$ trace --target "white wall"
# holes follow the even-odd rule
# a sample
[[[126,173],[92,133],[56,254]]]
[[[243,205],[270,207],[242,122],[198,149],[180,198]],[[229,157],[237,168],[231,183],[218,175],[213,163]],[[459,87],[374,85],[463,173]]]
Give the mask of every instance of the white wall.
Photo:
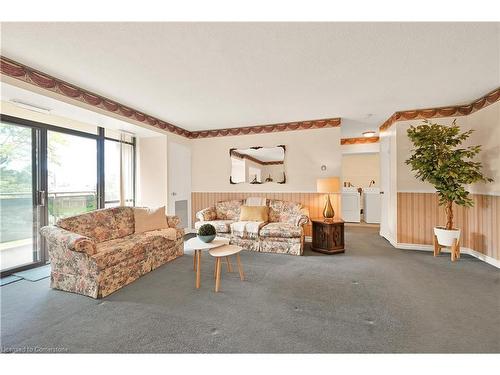
[[[341,146],[341,150],[342,154],[352,154],[373,153],[378,153],[380,150],[380,146],[379,142],[375,143],[356,144],[350,145],[343,145]]]
[[[2,101],[1,104],[1,108],[0,112],[5,115],[8,115],[46,124],[52,125],[64,128],[71,129],[94,134],[97,134],[97,126],[89,124],[69,118],[56,115],[52,113],[48,114],[41,113],[19,107],[10,102]]]
[[[491,183],[476,183],[471,186],[471,192],[483,194],[500,195],[500,101],[497,102],[468,116],[467,121],[467,129],[471,128],[475,130],[468,140],[467,144],[472,145],[481,145],[482,149],[478,160],[482,162],[484,173],[489,177],[493,178],[495,181]]]
[[[379,153],[365,153],[361,154],[344,154],[342,157],[342,186],[344,182],[349,182],[357,187],[368,187],[371,181],[375,181],[374,187],[380,186],[380,162]]]
[[[175,214],[179,216],[189,230],[191,223],[191,151],[191,140],[174,134],[169,134],[167,138],[167,212],[170,214]],[[176,209],[176,201],[187,201],[187,212],[182,211],[178,212]]]
[[[332,128],[238,136],[232,136],[191,140],[192,154],[192,190],[202,192],[251,191],[272,192],[270,191],[309,192],[316,191],[316,178],[341,175],[340,127]],[[231,167],[229,152],[230,148],[246,148],[254,146],[272,147],[278,145],[285,145],[285,171],[287,179],[286,184],[266,183],[260,185],[240,184],[230,184],[229,180]],[[327,171],[321,171],[321,165],[327,165]]]
[[[190,149],[191,145],[190,140],[173,134],[167,134],[154,137],[137,138],[137,206],[155,207],[166,206],[168,214],[174,214],[175,209],[173,202],[176,199],[186,199],[188,202],[188,222],[190,222],[191,188],[191,168],[181,168],[181,172],[175,172],[177,169],[172,165],[176,162],[167,156],[173,144],[180,144]],[[182,186],[181,191],[177,191],[175,199],[169,199],[173,190],[179,190],[179,186]],[[185,173],[184,177],[176,173]],[[189,164],[190,160],[186,162]]]
[[[137,169],[137,206],[158,207],[167,205],[168,200],[167,179],[167,136],[162,135],[157,137],[137,138],[137,159],[136,163]]]

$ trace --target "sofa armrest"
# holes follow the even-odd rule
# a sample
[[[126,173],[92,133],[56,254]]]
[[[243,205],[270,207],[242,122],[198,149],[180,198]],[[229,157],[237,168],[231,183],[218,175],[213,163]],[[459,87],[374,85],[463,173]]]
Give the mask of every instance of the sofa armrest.
[[[207,221],[216,220],[217,216],[215,207],[212,206],[201,210],[196,213],[196,218],[200,221]]]
[[[307,208],[303,208],[299,211],[301,212],[296,216],[295,223],[295,225],[300,227],[301,226],[306,225],[309,221],[309,211]]]
[[[96,242],[91,238],[72,232],[66,230],[56,226],[51,225],[40,228],[41,235],[45,237],[50,243],[55,243],[64,248],[69,250],[84,253],[88,255],[92,255],[96,253]]]
[[[168,226],[170,228],[176,228],[181,222],[180,218],[178,216],[174,215],[166,215]]]

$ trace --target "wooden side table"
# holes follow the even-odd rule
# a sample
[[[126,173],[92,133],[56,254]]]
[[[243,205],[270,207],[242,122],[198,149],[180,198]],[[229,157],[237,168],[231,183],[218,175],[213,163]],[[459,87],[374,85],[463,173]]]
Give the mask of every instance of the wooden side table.
[[[225,258],[228,266],[228,272],[232,272],[231,264],[228,258],[232,255],[236,255],[237,264],[240,277],[241,281],[245,280],[244,279],[244,274],[240,258],[240,252],[242,251],[242,247],[235,245],[227,245],[220,247],[209,250],[210,255],[216,258],[216,263],[214,275],[215,281],[215,292],[219,291],[221,275],[221,258]]]
[[[311,250],[327,254],[343,253],[345,251],[344,238],[344,220],[326,220],[322,218],[317,219],[311,219],[312,223],[312,243]]]

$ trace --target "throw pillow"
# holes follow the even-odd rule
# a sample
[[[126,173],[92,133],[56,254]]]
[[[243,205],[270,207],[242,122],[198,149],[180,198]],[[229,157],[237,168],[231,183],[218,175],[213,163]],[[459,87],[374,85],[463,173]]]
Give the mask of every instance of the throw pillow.
[[[154,230],[160,229],[164,229],[169,228],[167,220],[165,213],[165,206],[156,209],[140,208],[134,208],[135,229],[135,233],[141,233]]]
[[[240,221],[251,221],[268,222],[268,217],[269,207],[265,206],[241,206]]]

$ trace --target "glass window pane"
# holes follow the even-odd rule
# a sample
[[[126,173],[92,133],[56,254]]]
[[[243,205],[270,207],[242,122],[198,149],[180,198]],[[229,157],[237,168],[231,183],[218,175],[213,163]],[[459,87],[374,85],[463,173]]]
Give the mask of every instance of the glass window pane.
[[[105,143],[105,202],[111,202],[120,200],[120,143],[114,141],[106,140]]]
[[[0,255],[1,271],[34,262],[38,257],[33,239],[34,215],[33,205],[32,162],[32,132],[30,128],[2,123],[0,127]]]
[[[54,224],[58,219],[97,209],[97,144],[96,140],[58,132],[48,131],[48,195],[49,223]]]
[[[120,151],[122,154],[123,186],[124,191],[125,203],[128,207],[134,205],[134,166],[133,162],[134,158],[134,149],[133,145],[107,140],[105,142],[105,206],[110,207],[113,205],[119,205],[120,197]]]

